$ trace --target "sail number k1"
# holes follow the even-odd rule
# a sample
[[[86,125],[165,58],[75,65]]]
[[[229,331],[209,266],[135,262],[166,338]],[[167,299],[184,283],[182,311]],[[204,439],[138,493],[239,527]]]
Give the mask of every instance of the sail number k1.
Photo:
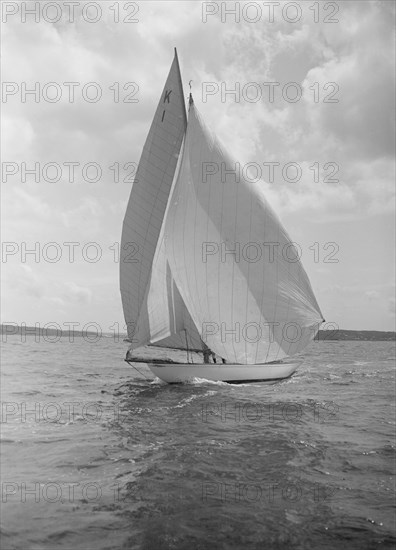
[[[164,96],[163,103],[170,103],[170,95],[172,91],[173,90],[165,90]],[[161,122],[163,122],[165,117],[165,110],[164,108],[162,115]]]

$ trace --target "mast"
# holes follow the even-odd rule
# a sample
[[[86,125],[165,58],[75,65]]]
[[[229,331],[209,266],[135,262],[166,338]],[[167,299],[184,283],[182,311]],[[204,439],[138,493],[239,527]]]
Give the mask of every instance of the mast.
[[[186,108],[185,104],[183,87],[181,75],[180,66],[176,47],[174,47],[174,57],[177,67],[177,72],[179,83],[180,88],[182,92],[181,98],[182,97],[183,108],[186,119],[186,125],[187,123]]]

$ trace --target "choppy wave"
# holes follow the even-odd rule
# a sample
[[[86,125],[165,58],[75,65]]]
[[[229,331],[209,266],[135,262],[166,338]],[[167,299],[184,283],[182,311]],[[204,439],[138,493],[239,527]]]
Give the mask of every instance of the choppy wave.
[[[353,549],[390,548],[395,542],[393,530],[394,417],[392,408],[394,371],[388,354],[389,342],[315,342],[307,351],[305,362],[292,378],[275,384],[233,384],[197,379],[186,385],[168,385],[154,377],[143,363],[136,372],[122,361],[126,345],[104,338],[95,346],[77,341],[62,345],[62,353],[52,344],[28,342],[16,346],[11,337],[4,347],[3,412],[3,482],[7,483],[3,497],[3,519],[6,525],[5,540],[7,548],[95,548],[102,550],[113,548],[244,548]]]

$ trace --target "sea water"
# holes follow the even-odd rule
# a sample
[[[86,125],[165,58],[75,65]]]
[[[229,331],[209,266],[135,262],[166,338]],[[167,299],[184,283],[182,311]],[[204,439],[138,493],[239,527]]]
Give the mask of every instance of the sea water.
[[[313,342],[303,355],[304,363],[290,379],[272,385],[260,384],[231,385],[200,380],[188,385],[167,385],[154,378],[145,364],[137,364],[138,372],[123,362],[127,344],[106,337],[93,344],[83,338],[63,338],[55,342],[14,335],[3,341],[2,430],[2,549],[11,549],[166,549],[386,549],[394,547],[394,460],[395,456],[394,365],[395,347],[393,342]]]

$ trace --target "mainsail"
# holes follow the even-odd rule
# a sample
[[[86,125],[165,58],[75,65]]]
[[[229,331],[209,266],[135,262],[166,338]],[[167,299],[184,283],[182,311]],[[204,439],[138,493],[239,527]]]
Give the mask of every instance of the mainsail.
[[[300,352],[315,335],[323,319],[307,276],[298,257],[294,246],[277,216],[265,199],[260,183],[246,179],[236,171],[236,164],[221,147],[215,136],[209,133],[192,104],[190,108],[183,158],[165,222],[165,235],[166,253],[172,274],[185,304],[204,340],[211,349],[231,363],[255,364],[274,361]]]
[[[153,261],[182,142],[187,123],[183,92],[177,55],[175,50],[175,56],[144,146],[129,200],[123,225],[121,244],[120,275],[120,284],[122,300],[129,338],[145,343],[149,340],[148,335],[143,333],[144,328],[139,321],[151,276]]]
[[[161,229],[187,123],[183,91],[177,54],[175,49],[175,56],[144,146],[131,192],[124,220],[121,243],[120,276],[120,284],[123,308],[129,337],[134,348],[153,342],[160,342],[163,346],[187,348],[201,348],[201,342],[198,332],[173,282],[164,252]]]

